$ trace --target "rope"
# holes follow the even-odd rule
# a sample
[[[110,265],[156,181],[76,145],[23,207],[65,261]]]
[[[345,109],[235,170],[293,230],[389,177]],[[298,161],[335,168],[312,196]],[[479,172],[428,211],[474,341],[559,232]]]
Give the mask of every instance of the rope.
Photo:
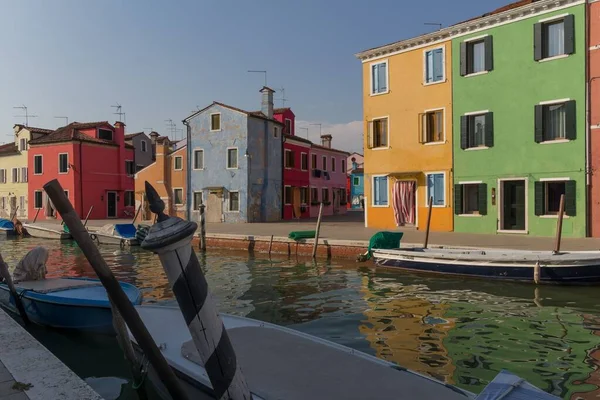
[[[145,355],[144,354],[142,360],[140,363],[140,369],[141,379],[139,383],[135,383],[135,376],[132,386],[133,389],[137,391],[138,389],[142,387],[145,381],[148,374],[148,369],[149,361]]]

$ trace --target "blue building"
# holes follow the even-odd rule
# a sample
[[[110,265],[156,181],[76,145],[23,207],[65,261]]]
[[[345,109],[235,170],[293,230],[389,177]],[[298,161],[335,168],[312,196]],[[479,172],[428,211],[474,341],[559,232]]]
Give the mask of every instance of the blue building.
[[[216,102],[186,118],[183,122],[187,126],[188,144],[188,218],[197,220],[200,198],[205,205],[206,221],[233,223],[278,221],[282,219],[282,198],[283,194],[282,177],[283,148],[282,133],[283,124],[273,119],[273,90],[263,86],[261,110],[253,112],[246,111],[224,104]]]
[[[350,201],[351,209],[364,209],[364,169],[355,166],[350,172]]]

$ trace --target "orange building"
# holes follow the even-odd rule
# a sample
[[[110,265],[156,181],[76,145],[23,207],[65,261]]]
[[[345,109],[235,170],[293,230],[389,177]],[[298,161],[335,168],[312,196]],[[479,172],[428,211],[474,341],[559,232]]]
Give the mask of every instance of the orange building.
[[[182,142],[172,142],[167,136],[160,136],[155,132],[151,132],[151,137],[155,161],[135,174],[135,197],[136,209],[142,205],[142,209],[135,222],[150,222],[154,220],[154,216],[150,210],[145,195],[145,182],[147,181],[154,187],[165,204],[165,212],[172,216],[177,216],[185,219],[187,181],[186,177],[187,165],[187,146]]]

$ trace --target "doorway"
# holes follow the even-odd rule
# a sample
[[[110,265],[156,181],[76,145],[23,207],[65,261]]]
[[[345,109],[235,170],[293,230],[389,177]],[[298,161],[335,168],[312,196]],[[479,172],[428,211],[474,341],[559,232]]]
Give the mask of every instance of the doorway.
[[[117,216],[117,193],[113,191],[108,191],[107,194],[107,218],[116,218]]]
[[[342,189],[335,189],[334,187],[333,192],[333,214],[335,215],[339,214],[340,208],[340,196],[339,191]]]
[[[222,222],[223,206],[223,200],[222,202],[223,192],[221,191],[218,192],[214,191],[210,191],[208,195],[206,209],[206,222],[213,223],[218,223]]]
[[[502,196],[500,210],[501,208],[501,225],[500,229],[507,231],[526,231],[526,181],[521,179],[522,180],[511,180],[501,181],[501,190]]]
[[[46,217],[51,218],[56,218],[56,214],[55,211],[54,206],[50,198],[46,195],[45,194],[46,199],[46,203],[45,212]]]
[[[415,180],[408,180],[402,181],[400,180],[395,182],[392,191],[392,206],[393,206],[395,222],[397,226],[416,226],[416,195],[417,185]]]

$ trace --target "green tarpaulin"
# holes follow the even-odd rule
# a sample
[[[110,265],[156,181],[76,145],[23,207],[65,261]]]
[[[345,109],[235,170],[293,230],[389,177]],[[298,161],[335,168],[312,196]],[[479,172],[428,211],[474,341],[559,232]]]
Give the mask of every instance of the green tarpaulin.
[[[368,252],[367,259],[371,258],[373,249],[396,249],[400,247],[400,242],[403,236],[403,232],[390,232],[382,231],[384,232],[379,232],[372,236],[369,242]]]
[[[316,231],[292,231],[287,237],[294,240],[298,240],[315,238],[316,234]]]

